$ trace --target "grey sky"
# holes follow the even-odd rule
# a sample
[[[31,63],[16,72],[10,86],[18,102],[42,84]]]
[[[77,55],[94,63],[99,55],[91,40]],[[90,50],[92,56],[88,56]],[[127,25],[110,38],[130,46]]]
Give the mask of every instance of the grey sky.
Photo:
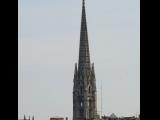
[[[72,89],[73,85],[74,63],[78,61],[79,44],[80,34],[81,6],[81,0],[19,0],[19,36],[19,47],[18,84],[18,109],[19,118],[22,118],[24,114],[29,115],[35,115],[35,120],[49,120],[49,117],[56,116],[60,116],[64,117],[67,116],[72,120]],[[86,10],[88,29],[91,60],[95,65],[95,69],[98,93],[98,110],[100,110],[100,84],[102,79],[103,87],[103,114],[110,114],[114,112],[117,116],[128,116],[133,115],[140,110],[140,88],[139,84],[140,78],[140,65],[139,61],[140,57],[140,43],[139,36],[140,38],[139,9],[139,0],[86,0]]]

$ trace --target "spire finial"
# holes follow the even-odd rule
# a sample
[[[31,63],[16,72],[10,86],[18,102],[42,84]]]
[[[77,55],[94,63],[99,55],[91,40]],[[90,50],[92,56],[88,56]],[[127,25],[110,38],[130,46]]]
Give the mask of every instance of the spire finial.
[[[85,0],[83,0],[83,7],[85,4]]]

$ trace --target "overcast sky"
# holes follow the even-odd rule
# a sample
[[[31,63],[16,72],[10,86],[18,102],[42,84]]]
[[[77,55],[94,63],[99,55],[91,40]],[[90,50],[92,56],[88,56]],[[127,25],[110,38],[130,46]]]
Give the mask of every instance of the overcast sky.
[[[18,35],[19,39],[18,46],[19,50],[18,65],[18,73],[18,115],[21,119],[25,113],[26,116],[35,115],[35,120],[49,120],[50,117],[57,116],[64,117],[68,116],[70,120],[72,120],[72,92],[73,84],[74,66],[75,62],[78,62],[79,44],[80,34],[81,6],[82,0],[19,0],[19,10],[18,8],[19,15],[18,19],[19,27]],[[103,114],[109,115],[114,112],[118,116],[131,116],[140,111],[140,34],[140,5],[139,0],[86,0],[86,10],[88,30],[91,61],[94,62],[97,83],[98,101],[98,111],[100,111],[100,87],[102,82],[102,93],[103,109],[102,107]]]

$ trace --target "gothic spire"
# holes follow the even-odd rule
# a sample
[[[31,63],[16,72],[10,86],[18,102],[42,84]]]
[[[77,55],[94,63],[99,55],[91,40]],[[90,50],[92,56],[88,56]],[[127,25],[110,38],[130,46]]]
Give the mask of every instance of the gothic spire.
[[[82,5],[82,11],[81,26],[80,40],[79,53],[79,63],[78,67],[79,69],[86,68],[90,68],[90,60],[89,47],[88,40],[87,25],[86,17],[85,6],[85,0],[83,0]]]
[[[75,64],[74,84],[73,89],[73,120],[98,120],[97,117],[97,103],[96,98],[96,82],[94,70],[94,66],[93,63],[91,68],[89,49],[88,36],[87,29],[87,25],[85,7],[85,0],[82,0],[82,10],[81,23],[80,40],[79,53],[78,70],[77,68],[77,64]]]

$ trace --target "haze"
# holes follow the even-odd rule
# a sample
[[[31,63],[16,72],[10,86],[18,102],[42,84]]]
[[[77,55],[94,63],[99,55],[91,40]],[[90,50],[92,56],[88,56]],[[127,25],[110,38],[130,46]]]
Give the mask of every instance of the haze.
[[[18,35],[18,108],[18,117],[23,118],[24,113],[27,116],[34,115],[36,120],[49,120],[49,118],[54,116],[67,117],[72,120],[72,92],[73,84],[74,66],[75,62],[78,62],[79,44],[80,35],[81,7],[82,0],[19,0],[18,11],[19,16],[18,19],[19,28]],[[102,81],[102,100],[103,109],[102,107],[103,114],[109,115],[114,112],[118,116],[130,116],[134,115],[140,111],[140,57],[140,19],[139,0],[86,0],[86,10],[91,60],[91,62],[94,62],[97,83],[98,101],[98,110],[101,110],[100,103],[101,105],[100,87]]]

